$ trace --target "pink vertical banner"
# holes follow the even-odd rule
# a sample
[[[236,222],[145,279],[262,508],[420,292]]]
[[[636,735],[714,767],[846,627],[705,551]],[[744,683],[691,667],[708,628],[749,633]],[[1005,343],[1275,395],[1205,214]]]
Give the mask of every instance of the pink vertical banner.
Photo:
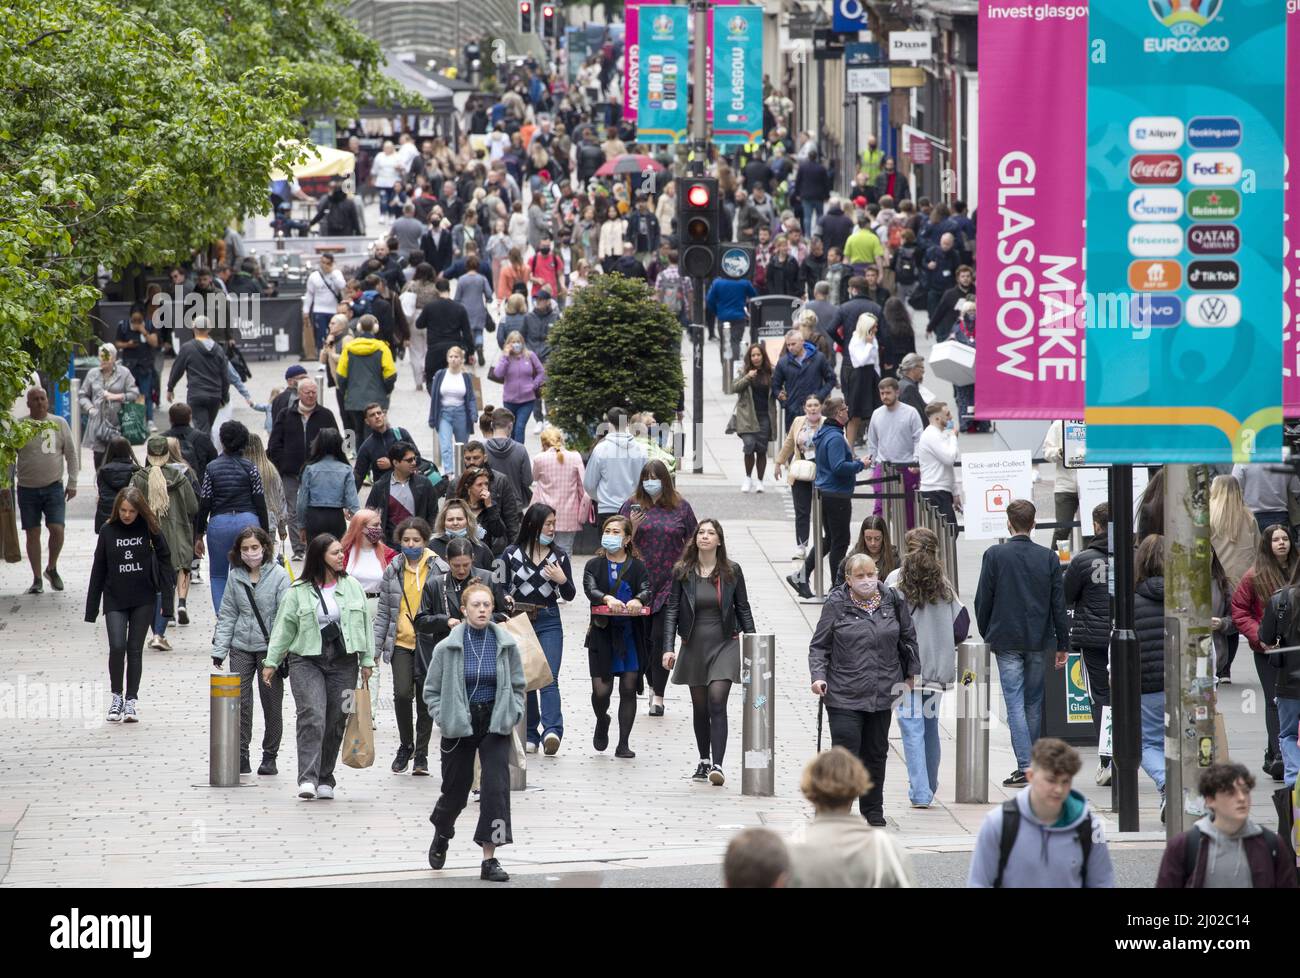
[[[1079,6],[1027,4],[1022,0],[986,0],[979,8],[979,210],[975,413],[979,419],[1056,419],[1084,416],[1084,239],[1088,23]]]
[[[639,10],[640,6],[668,3],[672,0],[625,0],[624,92],[623,117],[631,121],[636,121],[640,76],[639,49]]]
[[[1300,5],[1289,5],[1287,47],[1287,76],[1293,80],[1288,89],[1285,138],[1286,158],[1284,204],[1284,249],[1283,272],[1284,294],[1283,383],[1284,414],[1286,418],[1300,417],[1300,90],[1296,88],[1300,75]]]

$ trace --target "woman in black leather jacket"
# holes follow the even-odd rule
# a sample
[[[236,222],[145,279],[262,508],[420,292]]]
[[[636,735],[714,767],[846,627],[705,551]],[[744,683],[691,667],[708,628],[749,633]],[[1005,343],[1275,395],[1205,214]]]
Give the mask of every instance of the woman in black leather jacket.
[[[1297,732],[1300,728],[1300,652],[1294,648],[1300,641],[1300,585],[1281,589],[1272,597],[1259,629],[1259,641],[1268,648],[1279,643],[1291,651],[1269,653],[1270,663],[1277,670],[1276,687],[1276,703],[1279,716],[1279,741],[1284,769],[1282,778],[1289,789],[1295,785],[1300,768],[1300,747],[1297,740]]]
[[[738,632],[756,632],[741,568],[727,559],[723,532],[718,520],[701,520],[672,573],[673,583],[666,606],[664,668],[673,669],[672,682],[690,687],[695,732],[700,760],[692,779],[719,786],[725,783],[722,765],[727,743],[727,701],[732,684],[741,680]],[[672,651],[673,635],[682,637],[680,653]]]

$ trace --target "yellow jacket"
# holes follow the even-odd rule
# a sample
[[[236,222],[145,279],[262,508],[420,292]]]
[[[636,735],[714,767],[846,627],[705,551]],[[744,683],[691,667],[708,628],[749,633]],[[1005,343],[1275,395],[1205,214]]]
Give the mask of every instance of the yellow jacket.
[[[385,379],[396,374],[397,370],[391,350],[386,342],[381,339],[363,336],[351,340],[344,348],[340,355],[336,372],[339,377],[347,377],[350,357],[355,356],[365,356],[382,350],[381,366],[382,375]]]

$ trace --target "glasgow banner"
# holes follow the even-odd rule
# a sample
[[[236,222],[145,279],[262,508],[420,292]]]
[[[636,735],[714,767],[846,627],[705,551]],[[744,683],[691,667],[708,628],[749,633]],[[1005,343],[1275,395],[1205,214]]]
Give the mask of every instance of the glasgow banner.
[[[761,141],[763,125],[762,75],[763,37],[763,8],[756,6],[739,6],[731,9],[712,9],[714,43],[711,49],[716,59],[711,102],[713,125],[713,142],[720,144],[749,144]]]
[[[979,272],[976,417],[983,419],[1056,419],[1082,416],[1084,367],[1083,246],[1087,21],[1082,6],[1026,5],[1023,0],[990,0],[981,4],[979,23],[979,196],[984,224],[976,240]]]
[[[1283,399],[1287,418],[1300,417],[1300,168],[1300,105],[1300,91],[1294,83],[1289,91],[1286,112],[1286,172],[1283,274],[1284,292],[1284,310]],[[1288,4],[1287,33],[1288,77],[1300,78],[1300,4]]]
[[[637,120],[640,76],[639,27],[640,25],[639,8],[644,5],[666,4],[671,0],[625,0],[624,6],[625,30],[624,65],[623,114],[626,119],[633,121]]]
[[[637,132],[639,143],[676,143],[684,141],[687,135],[689,62],[689,9],[684,6],[661,6],[645,10],[640,22],[638,40],[640,67],[638,86]]]
[[[1088,289],[1094,301],[1087,329],[1086,423],[1088,460],[1099,463],[1217,463],[1279,460],[1283,433],[1277,296],[1283,291],[1278,246],[1282,236],[1287,7],[1272,0],[1207,0],[1198,4],[1153,0],[1143,4],[1094,4],[1090,15],[1087,217]]]

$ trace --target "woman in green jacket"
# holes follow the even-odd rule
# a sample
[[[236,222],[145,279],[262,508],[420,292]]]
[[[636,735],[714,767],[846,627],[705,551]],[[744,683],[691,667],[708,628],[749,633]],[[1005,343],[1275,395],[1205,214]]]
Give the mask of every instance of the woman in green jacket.
[[[153,435],[146,442],[147,461],[146,468],[139,470],[132,476],[131,483],[145,497],[158,520],[170,553],[170,567],[179,588],[182,575],[188,573],[194,558],[194,538],[193,523],[200,504],[183,465],[170,464],[170,450],[166,436]],[[165,636],[167,620],[162,617],[160,602],[153,623],[154,638],[148,643],[151,649],[171,652],[172,646]]]
[[[431,717],[441,732],[441,794],[430,817],[436,831],[428,853],[430,868],[443,869],[456,820],[467,804],[476,754],[481,764],[480,812],[473,840],[482,847],[481,879],[500,883],[510,879],[495,857],[496,847],[511,843],[509,763],[513,730],[525,713],[525,679],[518,645],[509,631],[491,621],[494,604],[492,588],[475,581],[461,592],[462,620],[434,650],[423,692]]]
[[[374,642],[366,596],[360,585],[346,573],[343,547],[333,535],[327,533],[316,536],[309,545],[299,580],[291,586],[279,609],[262,672],[263,682],[270,687],[279,664],[288,656],[291,687],[297,709],[298,798],[332,800],[336,783],[333,775],[346,725],[342,701],[357,685],[358,665],[364,686],[368,683],[374,664]]]

